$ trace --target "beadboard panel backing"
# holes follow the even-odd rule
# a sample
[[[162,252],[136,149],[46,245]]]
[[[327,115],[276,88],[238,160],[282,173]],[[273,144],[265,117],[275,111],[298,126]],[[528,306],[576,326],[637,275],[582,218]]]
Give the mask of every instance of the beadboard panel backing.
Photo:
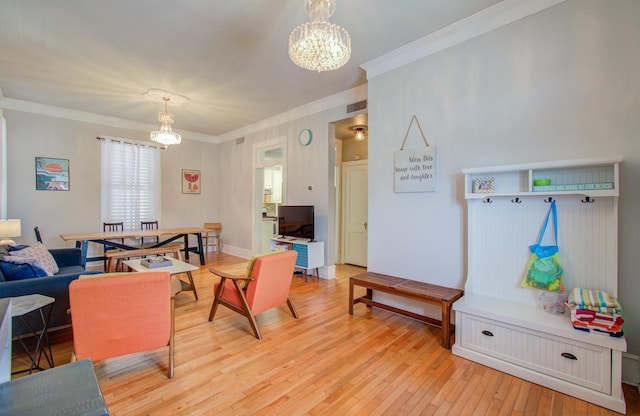
[[[469,220],[475,226],[469,229],[468,241],[469,247],[469,275],[464,291],[535,305],[538,291],[519,286],[525,274],[530,256],[529,246],[537,242],[541,226],[550,205],[545,200],[549,197],[542,195],[535,197],[524,197],[515,202],[508,198],[497,198],[488,200],[468,200]],[[560,196],[555,198],[558,217],[558,240],[560,259],[564,269],[564,283],[566,288],[580,287],[604,290],[617,295],[617,279],[610,278],[617,269],[617,241],[612,234],[617,228],[617,207],[613,197],[600,197],[585,203],[583,196]],[[551,218],[542,244],[548,245],[553,244],[553,224]]]

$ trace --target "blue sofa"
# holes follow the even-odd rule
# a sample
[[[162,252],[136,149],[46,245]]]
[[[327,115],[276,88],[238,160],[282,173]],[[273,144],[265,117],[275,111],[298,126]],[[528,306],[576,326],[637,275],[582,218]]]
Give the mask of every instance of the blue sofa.
[[[0,298],[14,297],[32,294],[40,294],[54,298],[55,300],[47,328],[51,329],[71,325],[71,320],[67,312],[69,308],[69,296],[68,287],[71,281],[75,280],[82,274],[89,274],[102,273],[102,271],[86,271],[83,265],[82,251],[78,248],[62,248],[58,249],[49,249],[60,270],[54,276],[38,277],[20,280],[7,281],[0,269]],[[21,335],[30,331],[20,322],[14,319],[13,326],[13,336]],[[30,324],[39,330],[42,326],[39,315],[31,312],[27,317]]]

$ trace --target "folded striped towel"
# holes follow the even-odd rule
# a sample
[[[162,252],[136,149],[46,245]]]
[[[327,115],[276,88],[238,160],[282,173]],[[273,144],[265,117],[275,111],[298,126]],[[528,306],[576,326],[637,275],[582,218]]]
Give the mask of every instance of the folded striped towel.
[[[611,327],[615,325],[621,326],[624,322],[624,319],[619,314],[608,314],[582,309],[574,305],[567,305],[571,312],[571,319],[589,324],[593,323],[607,327]]]
[[[593,328],[586,327],[579,324],[573,323],[572,324],[574,328],[574,329],[583,331],[587,332],[591,332],[601,334],[607,334],[611,337],[620,337],[624,336],[624,333],[622,329],[618,332],[605,331]]]
[[[603,291],[578,288],[573,288],[569,294],[568,301],[568,305],[576,306],[582,309],[605,313],[620,314],[622,313],[622,309],[616,297]]]
[[[604,326],[594,323],[587,323],[571,319],[571,324],[576,328],[583,328],[597,330],[603,332],[609,332],[616,333],[622,331],[622,325]]]

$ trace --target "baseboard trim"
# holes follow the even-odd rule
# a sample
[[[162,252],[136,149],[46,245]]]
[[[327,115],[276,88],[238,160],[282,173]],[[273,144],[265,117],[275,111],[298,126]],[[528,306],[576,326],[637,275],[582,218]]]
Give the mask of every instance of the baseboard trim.
[[[227,244],[225,244],[222,251],[224,253],[232,255],[246,259],[250,259],[253,255],[252,251],[250,249],[246,249],[234,246]]]
[[[623,383],[638,387],[640,393],[640,356],[624,352],[622,354],[622,381]]]

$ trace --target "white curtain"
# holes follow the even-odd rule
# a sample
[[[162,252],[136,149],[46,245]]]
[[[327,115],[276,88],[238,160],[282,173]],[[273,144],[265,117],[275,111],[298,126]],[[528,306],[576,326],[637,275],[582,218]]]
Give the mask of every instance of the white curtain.
[[[161,212],[161,149],[153,145],[124,139],[104,137],[100,138],[101,142],[101,208],[100,212],[101,222],[124,222],[124,230],[140,229],[140,221],[160,220]]]

